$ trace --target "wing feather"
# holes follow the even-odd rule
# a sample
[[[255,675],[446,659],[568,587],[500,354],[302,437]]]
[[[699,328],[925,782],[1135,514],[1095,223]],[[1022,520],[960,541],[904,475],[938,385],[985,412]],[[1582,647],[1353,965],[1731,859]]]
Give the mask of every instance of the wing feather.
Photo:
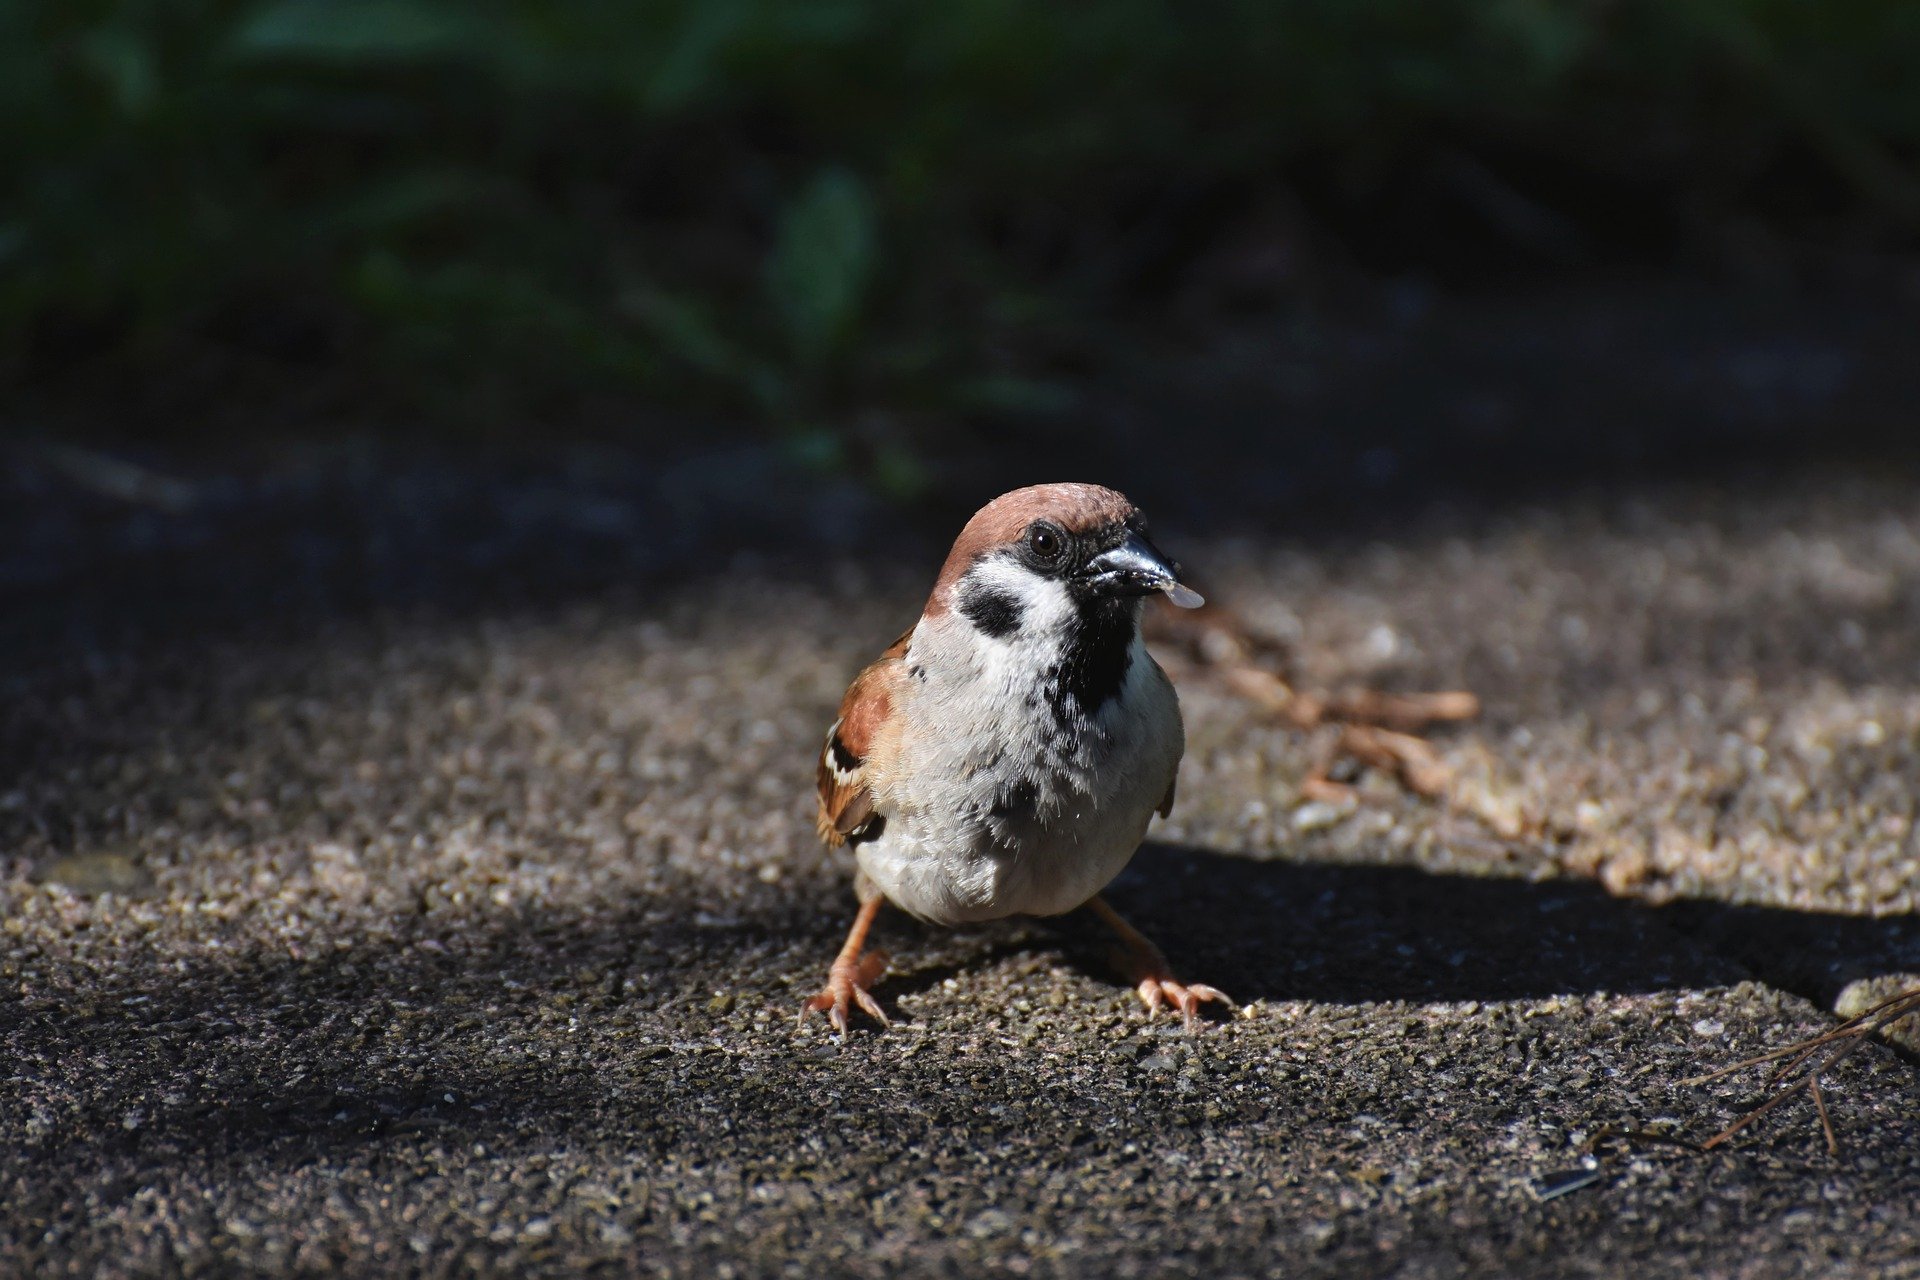
[[[907,669],[905,659],[912,631],[907,632],[889,646],[881,658],[861,671],[849,687],[822,749],[816,773],[819,804],[817,826],[820,837],[831,847],[857,842],[876,833],[881,816],[875,813],[868,771],[870,760],[885,734],[893,709],[894,694]]]

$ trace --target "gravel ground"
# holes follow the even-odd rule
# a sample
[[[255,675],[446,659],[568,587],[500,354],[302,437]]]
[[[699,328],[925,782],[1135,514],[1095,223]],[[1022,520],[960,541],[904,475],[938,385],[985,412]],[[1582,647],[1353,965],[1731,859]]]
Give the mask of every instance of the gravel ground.
[[[1175,810],[1114,893],[1187,973],[1242,1002],[1198,1036],[1147,1020],[1109,972],[1098,933],[1070,919],[944,932],[883,916],[892,1034],[795,1031],[794,1007],[820,981],[850,913],[850,868],[811,838],[811,756],[846,679],[914,613],[934,560],[847,555],[799,563],[717,555],[698,575],[414,604],[297,590],[284,615],[126,635],[101,627],[100,572],[35,586],[0,718],[0,1272],[8,1274],[792,1274],[1920,1276],[1920,1075],[1913,1058],[1872,1045],[1831,1079],[1836,1158],[1801,1101],[1714,1153],[1594,1138],[1610,1125],[1703,1139],[1755,1098],[1755,1076],[1687,1087],[1686,1077],[1825,1027],[1869,992],[1920,972],[1915,829],[1920,750],[1920,492],[1882,480],[1814,475],[1766,486],[1644,488],[1477,517],[1429,515],[1382,539],[1187,538],[1162,530],[1208,591],[1288,650],[1302,685],[1476,689],[1486,715],[1435,738],[1457,781],[1446,805],[1364,775],[1355,807],[1303,802],[1297,788],[1323,742],[1273,725],[1200,675],[1182,683],[1190,741]],[[259,549],[212,539],[138,563],[126,583],[178,558],[201,585]]]

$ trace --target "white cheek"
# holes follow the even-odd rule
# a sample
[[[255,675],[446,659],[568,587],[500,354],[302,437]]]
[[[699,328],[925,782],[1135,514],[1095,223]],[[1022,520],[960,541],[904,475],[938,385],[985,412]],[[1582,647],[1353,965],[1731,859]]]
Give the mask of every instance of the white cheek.
[[[982,562],[967,575],[969,579],[993,590],[1004,592],[1020,602],[1023,610],[1020,627],[998,643],[1016,644],[1036,638],[1049,638],[1061,635],[1074,620],[1076,609],[1064,583],[1055,579],[1043,578],[1013,560],[995,557]]]
[[[937,633],[915,638],[931,670],[948,672],[953,678],[939,696],[961,700],[946,707],[947,713],[969,722],[984,713],[984,707],[1023,706],[1035,683],[1059,660],[1063,634],[1074,618],[1075,608],[1063,584],[1038,577],[1015,562],[988,560],[972,568],[961,588],[986,589],[1006,593],[1021,604],[1020,626],[1003,636],[990,636],[956,613]],[[971,699],[985,696],[986,704],[972,705]]]

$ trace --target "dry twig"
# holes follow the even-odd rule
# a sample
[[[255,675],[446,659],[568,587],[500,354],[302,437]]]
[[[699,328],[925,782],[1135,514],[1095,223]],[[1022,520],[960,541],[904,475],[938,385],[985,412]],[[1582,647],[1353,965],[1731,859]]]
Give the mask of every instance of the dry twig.
[[[1701,1145],[1704,1151],[1720,1146],[1804,1089],[1810,1096],[1820,1120],[1830,1153],[1839,1155],[1839,1144],[1824,1097],[1821,1079],[1861,1047],[1903,1019],[1920,1014],[1920,988],[1909,989],[1883,1001],[1826,1032],[1681,1082],[1688,1085],[1702,1085],[1753,1067],[1785,1061],[1773,1073],[1765,1085],[1766,1097],[1756,1106]]]
[[[1691,1140],[1674,1135],[1648,1130],[1629,1128],[1610,1124],[1600,1127],[1579,1149],[1582,1155],[1601,1155],[1604,1144],[1610,1141],[1617,1140],[1631,1146],[1661,1146],[1672,1147],[1699,1154],[1705,1148]]]
[[[1278,648],[1257,638],[1230,612],[1216,606],[1193,611],[1156,610],[1149,618],[1149,634],[1181,655],[1174,665],[1216,673],[1230,690],[1269,714],[1303,731],[1337,725],[1339,734],[1300,786],[1308,798],[1343,802],[1353,799],[1355,789],[1332,778],[1332,770],[1346,758],[1391,774],[1414,793],[1434,800],[1444,796],[1453,774],[1430,744],[1416,734],[1434,724],[1470,720],[1480,713],[1478,697],[1466,691],[1405,694],[1360,690],[1326,694],[1300,692],[1271,668],[1281,664]]]

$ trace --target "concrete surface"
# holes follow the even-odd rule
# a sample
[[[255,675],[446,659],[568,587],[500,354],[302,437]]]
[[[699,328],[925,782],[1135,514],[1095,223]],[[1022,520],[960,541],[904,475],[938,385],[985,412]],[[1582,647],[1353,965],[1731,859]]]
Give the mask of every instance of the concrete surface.
[[[792,1014],[823,974],[850,911],[849,868],[811,837],[811,754],[848,676],[913,614],[935,559],[843,554],[822,562],[717,558],[680,577],[419,606],[299,592],[297,608],[123,635],[100,598],[178,561],[202,584],[255,554],[245,537],[173,549],[123,572],[44,581],[19,609],[0,746],[0,1274],[33,1276],[315,1274],[1920,1276],[1920,1070],[1888,1047],[1869,1047],[1830,1082],[1842,1155],[1830,1156],[1800,1101],[1714,1154],[1609,1139],[1589,1166],[1581,1148],[1608,1125],[1704,1138],[1757,1096],[1755,1075],[1689,1088],[1685,1077],[1824,1027],[1857,986],[1920,973],[1915,824],[1920,784],[1920,492],[1891,482],[1816,475],[1770,485],[1640,489],[1475,517],[1429,515],[1382,540],[1164,537],[1210,591],[1288,649],[1304,685],[1476,689],[1485,718],[1436,738],[1458,776],[1452,806],[1423,802],[1370,775],[1354,810],[1299,800],[1318,741],[1274,726],[1202,678],[1182,686],[1191,742],[1175,810],[1113,895],[1184,971],[1241,1000],[1243,1015],[1192,1037],[1148,1021],[1105,967],[1098,934],[1069,920],[942,933],[884,916],[895,1031],[837,1041]]]

